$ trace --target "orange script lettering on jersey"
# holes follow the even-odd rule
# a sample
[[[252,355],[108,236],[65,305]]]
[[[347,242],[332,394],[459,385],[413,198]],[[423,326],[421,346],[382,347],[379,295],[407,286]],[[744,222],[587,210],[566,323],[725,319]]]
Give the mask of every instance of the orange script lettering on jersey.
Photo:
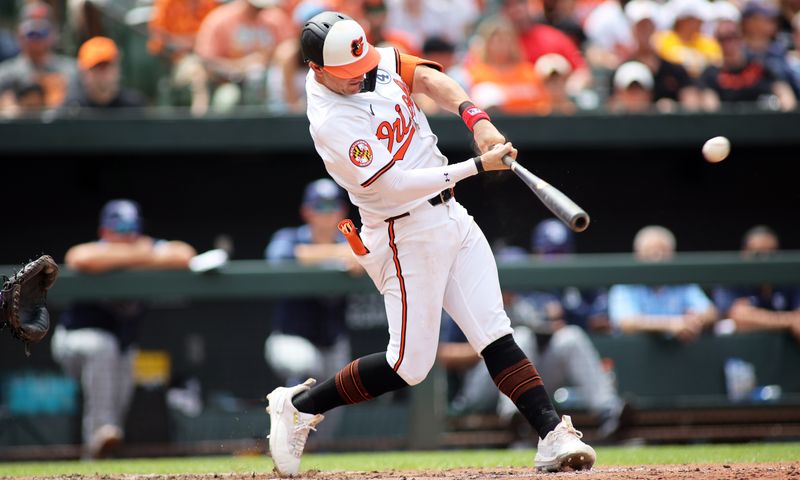
[[[387,140],[387,149],[392,153],[395,143],[403,145],[397,150],[405,152],[409,145],[402,144],[413,127],[416,122],[416,107],[407,86],[402,82],[395,80],[397,84],[403,91],[402,100],[409,112],[408,119],[404,113],[400,104],[395,104],[394,109],[397,114],[397,118],[391,123],[385,120],[379,124],[375,134],[379,140]]]

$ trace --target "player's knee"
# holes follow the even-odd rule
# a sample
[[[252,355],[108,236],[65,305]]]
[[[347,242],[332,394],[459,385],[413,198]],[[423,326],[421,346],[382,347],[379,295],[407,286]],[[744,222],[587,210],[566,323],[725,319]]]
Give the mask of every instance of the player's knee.
[[[410,361],[406,364],[401,364],[400,368],[398,368],[397,372],[403,380],[411,386],[416,385],[424,381],[430,371],[433,367],[435,360],[435,355],[429,358],[415,359],[415,361]]]

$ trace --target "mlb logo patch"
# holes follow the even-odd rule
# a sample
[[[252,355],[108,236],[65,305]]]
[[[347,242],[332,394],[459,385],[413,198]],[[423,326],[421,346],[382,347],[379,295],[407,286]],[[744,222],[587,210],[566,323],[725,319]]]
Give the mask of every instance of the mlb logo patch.
[[[369,144],[366,140],[361,139],[352,143],[349,149],[349,157],[352,163],[359,167],[365,167],[371,164],[373,156],[372,150]]]

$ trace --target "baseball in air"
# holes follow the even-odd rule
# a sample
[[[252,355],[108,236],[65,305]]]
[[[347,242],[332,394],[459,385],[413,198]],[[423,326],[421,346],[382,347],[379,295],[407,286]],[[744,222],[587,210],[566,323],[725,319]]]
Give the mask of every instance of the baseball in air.
[[[702,153],[707,162],[715,163],[720,162],[728,156],[730,152],[730,142],[725,136],[716,136],[706,141],[702,148]]]

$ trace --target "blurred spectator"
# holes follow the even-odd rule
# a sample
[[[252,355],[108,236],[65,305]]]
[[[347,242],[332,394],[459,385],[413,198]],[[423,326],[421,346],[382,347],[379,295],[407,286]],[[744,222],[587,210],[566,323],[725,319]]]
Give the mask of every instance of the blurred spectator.
[[[592,66],[609,70],[617,68],[624,58],[629,56],[634,47],[634,42],[629,22],[623,10],[623,3],[618,0],[606,0],[599,5],[590,13],[585,22],[584,27],[587,36],[586,57]],[[633,0],[629,3],[637,2]]]
[[[612,326],[623,333],[654,332],[677,338],[682,341],[690,341],[696,339],[704,329],[717,320],[717,310],[701,288],[695,284],[659,286],[655,285],[634,285],[615,285],[610,288],[608,301],[609,315]],[[667,229],[660,226],[646,226],[637,233],[634,240],[634,252],[637,259],[643,262],[657,262],[670,261],[675,251],[675,236]]]
[[[797,42],[792,39],[793,35],[797,30],[797,17],[800,13],[800,0],[779,0],[780,15],[778,21],[778,28],[777,39],[787,50],[797,49]]]
[[[610,329],[607,309],[608,291],[603,288],[592,289],[584,288],[567,287],[553,292],[562,311],[559,316],[566,324],[578,326],[588,331],[606,331]],[[544,261],[556,261],[575,253],[575,247],[574,234],[560,221],[556,219],[547,219],[538,223],[532,232],[531,246],[536,257]]]
[[[746,53],[739,27],[731,22],[722,22],[717,26],[716,37],[722,46],[723,60],[721,67],[711,66],[704,71],[700,80],[703,90],[703,103],[706,110],[713,111],[718,110],[721,104],[748,102],[756,102],[763,108],[788,111],[796,107],[796,99],[790,87],[786,82],[780,81],[771,69]]]
[[[36,112],[46,107],[44,88],[38,83],[32,82],[18,85],[15,89],[15,100],[18,107],[23,111]]]
[[[56,28],[51,19],[50,7],[42,2],[31,2],[23,8],[17,30],[21,53],[15,57],[0,63],[0,97],[0,107],[4,105],[16,108],[16,102],[14,98],[16,86],[36,83],[42,86],[45,93],[45,102],[47,107],[56,107],[62,104],[76,71],[74,59],[55,54],[52,50],[57,40]]]
[[[432,36],[440,36],[456,46],[463,45],[474,24],[477,20],[480,12],[476,0],[386,0],[387,14],[387,27],[392,30],[401,31],[421,42]],[[443,19],[447,19],[447,28],[443,28]],[[422,48],[419,44],[417,50]]]
[[[577,106],[567,92],[567,80],[571,72],[571,67],[568,61],[562,56],[556,53],[552,53],[541,56],[536,62],[534,66],[537,73],[542,80],[544,88],[549,99],[550,108],[548,113],[552,114],[569,115],[574,114],[577,110]]]
[[[466,91],[469,87],[469,76],[465,69],[458,62],[455,45],[443,37],[433,36],[427,38],[423,44],[422,51],[422,58],[435,62],[442,65],[442,71],[459,83]],[[429,115],[433,114],[448,113],[441,109],[437,103],[425,95],[419,94],[412,94],[415,102],[419,108]]]
[[[625,13],[632,25],[635,49],[627,59],[637,61],[647,66],[653,75],[653,100],[658,111],[663,112],[674,112],[678,106],[690,111],[699,110],[701,106],[699,90],[683,66],[667,61],[658,54],[653,46],[652,38],[656,30],[655,22],[659,9],[657,4],[649,0],[635,0],[628,3],[625,7]]]
[[[64,110],[70,114],[79,114],[84,109],[111,109],[143,107],[145,103],[144,99],[138,92],[121,87],[121,76],[120,53],[114,41],[105,37],[94,37],[85,42],[78,51],[78,63],[80,75],[80,80],[76,86],[70,93],[64,104]]]
[[[287,386],[307,378],[330,377],[345,363],[350,360],[350,349],[345,320],[345,299],[340,296],[280,300],[273,310],[271,333],[266,340],[264,351],[267,363]],[[337,228],[339,222],[347,215],[348,207],[344,193],[331,179],[319,179],[307,185],[304,191],[300,214],[305,223],[299,227],[288,227],[278,230],[272,237],[265,251],[266,260],[273,264],[290,261],[306,265],[330,265],[357,273],[361,272],[348,244]]]
[[[71,34],[78,43],[82,43],[91,38],[97,36],[105,35],[103,23],[103,10],[107,7],[111,0],[66,0],[67,12],[67,27]]]
[[[558,53],[568,60],[573,70],[569,80],[567,88],[569,93],[574,96],[591,85],[592,81],[592,76],[586,62],[577,46],[566,34],[552,27],[534,22],[532,18],[527,0],[502,0],[501,14],[514,26],[521,43],[525,59],[533,65],[540,56],[549,53]]]
[[[787,54],[787,59],[792,73],[797,81],[800,81],[800,11],[795,15],[793,23],[794,33],[793,32],[794,49]]]
[[[657,52],[666,60],[683,65],[693,78],[699,77],[705,67],[709,65],[718,65],[721,61],[721,54],[720,47],[716,40],[704,34],[702,30],[704,22],[711,19],[713,14],[707,0],[670,0],[666,7],[673,18],[672,29],[658,33],[654,36],[653,41]]]
[[[734,323],[736,331],[774,330],[787,330],[800,342],[800,290],[796,287],[782,287],[765,284],[759,286],[739,288],[716,288],[714,294],[714,299],[724,318],[730,318]],[[764,226],[756,226],[746,232],[742,242],[742,254],[744,258],[754,260],[771,256],[779,251],[779,240],[777,235],[771,228]]]
[[[297,113],[304,112],[306,107],[305,94],[305,83],[308,70],[300,47],[299,36],[291,36],[280,43],[276,49],[273,60],[268,73],[268,103],[271,111]],[[296,7],[293,13],[292,19],[298,30],[313,16],[324,11],[322,7],[312,2],[305,1]]]
[[[12,31],[7,29],[3,26],[0,26],[0,63],[19,54],[20,50],[19,45],[16,39],[16,35]]]
[[[541,298],[533,300],[531,294],[503,291],[505,307],[514,329],[514,339],[534,364],[542,376],[547,375],[548,382],[544,385],[551,397],[560,387],[575,387],[580,398],[584,399],[581,406],[589,409],[600,421],[599,433],[600,437],[608,437],[618,430],[624,405],[592,342],[583,329],[574,325],[566,325],[552,314],[560,308],[556,299],[548,303],[540,303]],[[437,357],[446,370],[463,372],[463,380],[450,405],[450,414],[455,416],[473,413],[496,412],[507,421],[517,411],[511,401],[492,388],[492,380],[486,368],[480,364],[479,358],[455,323],[447,316],[442,326],[441,341]],[[526,258],[525,250],[513,247],[506,247],[497,253],[498,260],[511,262]]]
[[[384,0],[365,0],[363,3],[363,15],[366,33],[370,44],[380,47],[393,47],[406,54],[419,55],[423,39],[420,35],[399,29],[393,28],[389,26],[389,14]],[[350,15],[354,18],[358,18],[358,16]]]
[[[204,18],[218,5],[218,0],[155,0],[149,24],[148,50],[151,54],[164,56],[169,61],[172,68],[172,82],[179,87],[188,86],[191,93],[191,112],[196,115],[201,115],[206,112],[210,103],[207,74],[199,58],[193,54],[196,35]]]
[[[578,48],[582,50],[587,39],[586,35],[583,28],[575,16],[575,12],[576,0],[542,0],[542,10],[541,15],[536,16],[533,20],[537,23],[551,26],[565,33],[574,43]]]
[[[140,302],[120,301],[75,302],[62,314],[53,335],[51,344],[53,357],[66,373],[79,379],[82,387],[84,408],[82,425],[84,457],[89,459],[107,457],[122,442],[124,435],[124,422],[133,392],[133,362],[139,322],[145,310]],[[100,211],[99,240],[74,246],[66,253],[65,262],[68,267],[84,274],[98,274],[119,269],[185,269],[196,250],[184,242],[156,240],[142,233],[142,221],[138,204],[130,200],[122,199],[109,201]]]
[[[266,72],[278,44],[285,39],[295,34],[291,20],[279,6],[280,0],[234,0],[219,6],[206,16],[201,25],[195,41],[195,51],[200,57],[209,73],[212,87],[211,109],[226,111],[237,105],[263,104],[266,99]]]
[[[648,67],[637,61],[630,61],[621,65],[612,75],[612,93],[609,99],[609,110],[615,113],[644,113],[653,110],[654,82],[653,75]]]
[[[753,57],[771,70],[775,75],[777,80],[787,83],[792,89],[795,97],[800,96],[800,81],[795,78],[787,61],[787,47],[782,43],[776,40],[778,26],[779,10],[764,0],[750,0],[743,9],[741,19],[741,26],[745,49],[749,57]]]
[[[550,109],[549,101],[541,80],[533,65],[524,58],[517,34],[512,25],[500,16],[483,21],[477,31],[478,44],[473,61],[466,65],[466,72],[469,78],[469,95],[476,104],[487,110],[493,110],[511,114],[547,114]]]

